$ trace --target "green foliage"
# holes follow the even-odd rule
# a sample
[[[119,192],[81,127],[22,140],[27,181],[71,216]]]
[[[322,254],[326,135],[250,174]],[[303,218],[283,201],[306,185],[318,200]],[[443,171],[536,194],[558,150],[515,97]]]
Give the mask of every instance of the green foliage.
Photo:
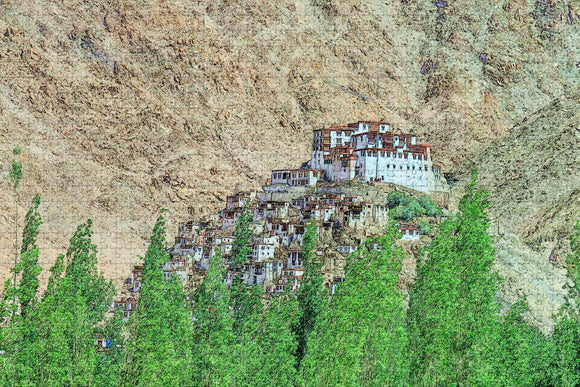
[[[16,192],[17,189],[22,176],[22,164],[18,162],[14,160],[13,159],[11,168],[9,174],[10,180],[11,180],[13,184],[13,188]]]
[[[316,230],[316,224],[312,220],[308,225],[302,241],[302,257],[304,269],[304,273],[297,296],[299,308],[301,312],[298,323],[294,327],[294,331],[298,339],[298,346],[296,356],[298,366],[305,354],[308,337],[315,327],[318,316],[327,303],[327,298],[322,285],[323,277],[320,271],[320,264],[316,262],[313,253],[317,243],[318,237]]]
[[[19,312],[23,315],[27,313],[28,306],[35,301],[36,294],[39,284],[38,277],[42,269],[38,264],[39,251],[36,246],[36,238],[38,234],[38,228],[42,222],[38,210],[40,203],[40,198],[37,194],[32,202],[31,206],[26,214],[22,245],[20,252],[20,260],[16,262],[12,272],[15,274],[13,280],[8,281],[5,285],[2,304],[0,308],[6,315],[2,317],[3,313],[0,311],[0,318],[7,318]],[[18,274],[22,274],[20,279],[18,281]]]
[[[488,193],[475,189],[477,173],[473,172],[466,196],[461,200],[457,217],[442,223],[437,236],[428,249],[428,257],[423,265],[417,268],[417,278],[415,286],[411,290],[410,305],[408,314],[410,342],[408,354],[411,367],[412,385],[489,385],[497,383],[492,354],[497,346],[499,323],[499,307],[493,298],[498,289],[499,278],[490,272],[494,257],[491,237],[487,234],[488,222],[485,210],[488,204]]]
[[[423,196],[419,198],[410,197],[401,192],[396,191],[388,194],[387,199],[389,207],[394,209],[394,218],[405,221],[409,221],[414,217],[418,215],[423,215],[432,216],[441,215],[442,211],[436,207],[431,198],[427,196]]]
[[[430,196],[423,196],[419,198],[418,197],[418,202],[420,206],[421,206],[423,210],[425,215],[430,216],[434,216],[443,214],[442,213],[442,211],[436,206]]]
[[[36,239],[41,221],[38,209],[40,198],[37,194],[26,216],[20,260],[13,269],[15,275],[22,274],[20,280],[13,286],[9,280],[5,289],[5,296],[13,301],[9,306],[4,300],[4,316],[12,315],[9,326],[3,329],[4,337],[0,342],[6,344],[9,349],[8,358],[3,368],[8,372],[3,376],[8,383],[18,380],[31,371],[31,365],[37,361],[30,357],[29,349],[34,345],[37,338],[36,326],[34,316],[28,317],[34,313],[36,305],[36,296],[39,285],[38,276],[42,270],[38,263],[38,257],[39,251],[36,246]]]
[[[42,222],[41,217],[38,211],[41,201],[40,197],[38,194],[32,199],[32,204],[27,213],[25,217],[25,226],[23,232],[23,242],[21,248],[22,253],[36,248],[36,239],[38,235],[38,229]]]
[[[232,285],[230,289],[230,298],[232,313],[232,317],[234,321],[234,332],[236,337],[240,338],[247,329],[248,324],[252,324],[252,321],[262,312],[262,304],[260,300],[260,297],[263,292],[262,286],[258,285],[250,287],[243,283],[240,277],[238,275],[234,276]]]
[[[148,249],[145,256],[140,297],[135,312],[130,318],[129,330],[131,339],[127,342],[121,380],[123,385],[133,385],[136,380],[142,385],[171,385],[182,386],[191,385],[192,343],[192,325],[191,314],[187,300],[178,278],[174,276],[166,283],[162,267],[164,262],[170,259],[165,247],[165,219],[160,215],[153,229]]]
[[[551,340],[553,351],[550,369],[552,373],[552,385],[557,386],[575,386],[580,385],[580,318],[577,312],[572,310],[568,306],[564,306],[560,312],[556,317],[556,322]]]
[[[550,378],[550,356],[554,349],[551,342],[539,329],[528,324],[524,320],[522,314],[527,311],[528,306],[525,297],[512,305],[510,311],[503,319],[499,333],[499,345],[496,350],[495,360],[497,361],[500,372],[499,385],[525,386],[537,386],[546,385]]]
[[[42,320],[44,350],[50,355],[39,364],[42,372],[40,380],[46,380],[47,384],[56,383],[80,384],[89,382],[94,370],[96,359],[96,352],[94,346],[94,326],[102,321],[114,294],[113,284],[105,280],[102,274],[97,272],[97,249],[90,239],[93,233],[91,227],[93,222],[89,219],[78,227],[70,242],[70,246],[65,256],[66,268],[58,267],[53,271],[54,275],[64,271],[64,277],[56,281],[54,292],[46,295],[40,307],[40,320]]]
[[[259,319],[254,322],[254,328],[247,331],[252,332],[253,340],[248,340],[245,346],[247,350],[244,354],[243,380],[238,381],[240,385],[270,386],[289,386],[298,385],[295,354],[298,344],[292,329],[292,325],[297,323],[299,315],[298,303],[295,294],[286,294],[272,298],[270,304]]]
[[[250,254],[252,249],[249,243],[253,233],[251,225],[252,219],[247,207],[243,208],[236,224],[235,233],[235,237],[232,248],[232,264],[230,268],[234,273],[230,290],[231,307],[233,311],[234,329],[236,337],[240,336],[245,328],[247,323],[254,318],[256,314],[260,313],[261,307],[259,296],[262,292],[261,286],[256,286],[249,288],[243,282],[239,270],[245,261],[248,254]]]
[[[193,368],[194,374],[194,385],[232,385],[241,371],[237,368],[240,363],[240,358],[236,356],[240,351],[240,345],[235,343],[235,337],[233,329],[234,322],[230,308],[230,298],[224,283],[225,269],[222,264],[222,256],[219,249],[212,258],[205,278],[194,294],[194,364]]]
[[[574,285],[569,291],[568,298],[578,298],[580,291],[580,219],[575,226],[576,232],[570,236],[570,243],[571,253],[567,256],[566,260],[567,268],[567,274],[569,278],[573,281]]]
[[[36,195],[32,201],[32,204],[25,217],[25,226],[23,232],[23,239],[21,249],[21,259],[15,267],[14,271],[17,275],[23,273],[16,289],[16,295],[20,304],[21,315],[25,315],[30,305],[34,302],[39,285],[38,277],[42,270],[38,263],[39,250],[36,246],[36,240],[38,233],[38,229],[42,222],[40,214],[38,212],[38,208],[40,204],[40,196]]]
[[[12,282],[10,278],[5,281],[5,282],[1,298],[0,299],[0,340],[2,331],[1,327],[6,324],[9,320],[11,313],[11,309],[9,303],[10,298],[12,295],[8,293],[12,286]],[[2,341],[0,341],[1,346]]]
[[[575,232],[570,237],[570,242],[571,252],[566,259],[567,267],[567,275],[573,281],[573,285],[569,289],[566,303],[556,317],[556,322],[552,336],[552,343],[554,350],[551,367],[553,376],[552,379],[552,384],[556,386],[567,386],[580,385],[580,314],[578,313],[580,281],[580,219],[575,226]]]
[[[403,303],[403,296],[397,288],[398,275],[401,270],[402,251],[393,245],[400,236],[395,225],[392,221],[387,227],[386,234],[377,240],[381,245],[381,251],[372,250],[371,245],[375,240],[370,240],[366,242],[362,251],[356,251],[351,257],[345,271],[345,281],[339,285],[328,309],[322,313],[313,333],[309,338],[307,353],[301,364],[306,385],[365,385],[369,386],[390,385],[406,385],[408,380],[408,369],[405,359],[407,336],[405,329],[405,311]]]
[[[123,313],[119,307],[115,312],[113,317],[105,321],[103,325],[96,328],[96,337],[109,340],[112,345],[108,348],[100,349],[97,353],[94,375],[94,385],[97,386],[111,387],[118,386],[120,383],[125,343],[123,334],[126,328],[126,324],[123,318]]]
[[[413,209],[408,206],[400,205],[395,208],[394,213],[394,218],[400,220],[406,221],[410,221],[415,215],[415,213]]]
[[[244,206],[236,224],[235,233],[235,239],[232,248],[232,260],[234,268],[240,267],[246,260],[247,255],[251,253],[252,249],[248,243],[253,234],[251,225],[252,221],[252,217],[248,210],[247,206]]]
[[[290,294],[274,299],[264,312],[261,300],[262,290],[261,286],[247,287],[236,273],[229,293],[224,284],[225,269],[222,265],[221,251],[217,251],[215,256],[211,259],[207,275],[194,294],[195,308],[194,339],[194,385],[296,385],[295,353],[297,346],[297,341],[292,328],[297,322],[299,314],[296,297]],[[244,262],[250,251],[248,243],[252,233],[250,225],[251,220],[245,208],[237,223],[232,257],[234,270]]]
[[[423,221],[419,223],[420,234],[426,235],[430,233],[431,231],[431,227],[428,222]]]
[[[107,310],[115,291],[112,283],[105,280],[102,273],[99,274],[97,268],[97,250],[96,245],[92,244],[91,237],[93,233],[91,229],[92,224],[92,220],[88,219],[86,224],[81,224],[77,229],[71,240],[69,249],[67,251],[65,258],[67,264],[64,279],[69,279],[71,288],[68,290],[72,294],[78,293],[84,299],[87,309],[89,322],[95,323],[102,320]]]
[[[30,304],[25,315],[19,316],[12,321],[8,333],[7,357],[3,379],[4,384],[23,385],[83,385],[92,384],[96,362],[95,337],[95,328],[103,319],[114,292],[112,283],[106,281],[96,268],[96,247],[91,242],[90,219],[86,224],[80,225],[71,240],[66,255],[60,255],[53,267],[49,287],[41,303],[36,306]],[[28,221],[39,223],[40,219],[35,215],[38,199],[29,213]],[[35,252],[35,239],[30,238],[24,254]],[[30,235],[35,235],[34,227],[29,227]]]
[[[394,208],[400,205],[404,199],[408,199],[408,196],[406,195],[402,192],[398,191],[393,191],[395,192],[390,192],[387,196],[387,200],[389,208]]]
[[[49,278],[47,289],[44,295],[44,299],[43,300],[53,294],[59,281],[60,281],[62,277],[62,273],[63,273],[65,269],[64,258],[64,254],[59,254],[54,265],[48,270],[52,273]]]
[[[17,147],[18,148],[14,148],[13,151],[13,155],[15,156],[21,153],[21,149]]]

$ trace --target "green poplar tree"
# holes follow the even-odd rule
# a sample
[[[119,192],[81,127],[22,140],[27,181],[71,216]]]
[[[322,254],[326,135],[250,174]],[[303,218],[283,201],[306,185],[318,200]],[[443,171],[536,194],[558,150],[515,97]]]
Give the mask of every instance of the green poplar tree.
[[[40,196],[36,195],[32,201],[32,204],[27,213],[25,219],[25,224],[23,232],[23,238],[21,250],[21,259],[14,269],[16,274],[22,274],[16,290],[16,294],[20,305],[20,314],[24,317],[29,309],[35,301],[39,285],[38,277],[42,270],[38,263],[39,250],[36,245],[36,240],[38,233],[38,229],[42,222],[38,209],[40,202]]]
[[[261,310],[261,305],[259,296],[262,292],[261,286],[257,286],[249,287],[242,281],[240,269],[253,248],[248,244],[253,234],[251,222],[253,222],[247,205],[243,208],[236,224],[235,233],[235,237],[232,248],[232,264],[229,269],[233,271],[232,284],[230,290],[230,299],[233,312],[234,326],[234,332],[237,338],[244,334],[244,330],[250,329],[253,325],[251,321]]]
[[[36,325],[33,317],[28,317],[35,307],[37,290],[39,285],[38,276],[42,270],[38,263],[38,256],[39,252],[36,246],[36,238],[38,234],[38,228],[42,222],[38,210],[40,203],[40,197],[36,195],[26,215],[22,246],[20,254],[21,259],[13,269],[14,275],[22,274],[18,283],[12,284],[8,287],[6,297],[17,301],[11,304],[10,308],[14,314],[5,332],[10,339],[5,342],[9,348],[7,357],[8,361],[4,368],[10,376],[10,380],[14,381],[14,378],[18,378],[17,373],[22,372],[26,373],[31,362],[30,355],[30,346],[34,345],[37,336]]]
[[[59,254],[53,266],[49,270],[51,274],[48,281],[47,289],[45,293],[43,298],[43,302],[50,296],[54,294],[58,283],[62,278],[62,276],[65,270],[65,254]]]
[[[237,380],[243,373],[243,369],[238,368],[243,363],[237,354],[241,352],[240,343],[236,343],[233,325],[234,321],[230,307],[231,301],[224,282],[225,276],[225,270],[223,266],[221,253],[218,249],[211,259],[207,273],[202,283],[196,290],[194,294],[194,364],[193,369],[195,373],[194,380],[194,385],[235,385]]]
[[[235,237],[232,248],[232,266],[235,268],[240,268],[246,260],[247,256],[252,250],[248,244],[253,234],[252,225],[253,220],[248,208],[248,205],[245,205],[241,212],[235,227]]]
[[[18,189],[17,191],[22,175],[22,164],[16,160],[16,156],[20,154],[21,150],[18,148],[13,148],[13,154],[14,156],[9,174],[10,179],[13,185],[14,207],[15,205],[14,232],[15,233],[14,240],[15,251],[14,254],[14,266],[16,267],[18,259]],[[17,274],[14,270],[13,282],[13,286],[15,286],[17,279]],[[16,294],[14,291],[13,298],[13,304],[16,304]]]
[[[122,369],[125,345],[126,323],[121,308],[117,308],[114,313],[113,317],[106,320],[102,326],[98,326],[96,330],[96,337],[107,340],[107,345],[103,348],[97,351],[97,357],[94,371],[93,382],[95,386],[104,387],[112,387],[119,386],[121,382],[121,371]]]
[[[298,303],[295,295],[288,288],[284,295],[273,297],[269,305],[265,310],[260,320],[256,322],[256,328],[253,334],[253,338],[246,347],[245,371],[244,380],[240,385],[271,386],[288,386],[299,385],[298,375],[295,366],[296,360],[295,355],[298,343],[292,327],[298,321],[299,315]]]
[[[319,314],[327,304],[327,298],[322,285],[323,281],[323,277],[320,271],[320,264],[316,262],[313,253],[318,239],[315,222],[311,221],[308,225],[304,234],[302,244],[302,260],[304,268],[304,273],[297,296],[300,313],[299,321],[294,325],[294,331],[298,339],[298,345],[296,355],[298,367],[305,354],[308,338],[315,326]]]
[[[515,386],[541,386],[550,384],[550,361],[554,348],[550,340],[537,328],[525,322],[523,315],[529,307],[524,297],[512,305],[509,311],[503,319],[500,327],[499,344],[496,352],[495,359],[499,364],[498,368],[500,372],[498,385]]]
[[[552,384],[555,386],[571,386],[580,385],[580,315],[578,309],[580,302],[580,219],[575,226],[575,231],[570,237],[570,242],[571,252],[566,259],[567,267],[567,275],[573,283],[569,290],[566,302],[559,312],[555,317],[555,325],[551,340],[552,344],[555,349],[553,353],[550,368],[552,372]]]
[[[129,330],[130,338],[127,343],[122,372],[122,385],[167,385],[184,386],[191,385],[191,365],[192,361],[191,350],[192,327],[191,312],[180,282],[175,276],[166,282],[162,268],[163,264],[171,258],[166,251],[165,220],[160,215],[153,229],[148,249],[145,256],[140,295],[135,312],[130,318]]]
[[[455,218],[442,223],[437,235],[428,249],[427,259],[418,266],[415,286],[411,289],[410,304],[408,315],[409,323],[410,343],[408,352],[413,385],[497,385],[496,372],[492,353],[497,349],[499,314],[499,306],[493,298],[498,289],[499,278],[491,272],[494,255],[491,237],[487,234],[488,222],[485,210],[488,204],[488,193],[480,190],[475,190],[478,172],[474,171],[466,194],[459,204],[460,212]]]
[[[21,153],[20,148],[14,148],[13,153],[14,157],[12,163],[9,173],[9,178],[12,184],[13,189],[14,209],[14,257],[13,278],[6,280],[0,304],[0,321],[6,321],[18,310],[16,298],[17,298],[16,289],[17,276],[16,267],[18,264],[18,258],[19,254],[18,249],[18,191],[17,189],[22,176],[22,165],[16,160],[16,156]]]
[[[405,327],[405,312],[402,293],[397,287],[398,276],[402,267],[401,260],[403,255],[400,248],[393,245],[400,236],[396,224],[390,222],[383,237],[373,240],[367,240],[363,247],[350,256],[345,272],[345,281],[339,285],[328,308],[320,316],[315,328],[308,341],[307,353],[302,362],[302,370],[306,385],[332,385],[400,386],[408,384],[408,367],[405,361],[407,338]],[[379,242],[381,247],[380,252],[372,249],[372,242]]]
[[[90,218],[86,223],[79,226],[71,239],[66,255],[61,255],[51,270],[52,274],[49,283],[49,288],[38,308],[34,309],[33,318],[37,327],[37,337],[29,352],[32,363],[28,374],[21,373],[22,377],[17,384],[48,385],[83,385],[92,384],[96,361],[95,336],[95,327],[102,322],[114,294],[114,285],[104,279],[103,274],[97,272],[97,248],[91,241],[92,232],[91,228],[92,222]]]

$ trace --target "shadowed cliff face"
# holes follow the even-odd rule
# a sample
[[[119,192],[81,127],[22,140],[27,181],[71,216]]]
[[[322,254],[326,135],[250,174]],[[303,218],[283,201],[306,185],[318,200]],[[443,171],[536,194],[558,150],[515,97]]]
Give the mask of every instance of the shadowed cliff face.
[[[434,145],[435,157],[446,171],[466,171],[487,145],[510,137],[523,120],[579,87],[580,74],[580,4],[579,0],[423,1],[370,2],[321,0],[303,1],[98,1],[84,2],[72,0],[57,4],[45,1],[3,2],[0,7],[0,157],[6,176],[13,146],[21,146],[24,169],[17,214],[8,183],[2,184],[0,210],[1,244],[9,249],[14,216],[21,218],[35,192],[42,194],[44,221],[40,236],[47,241],[42,259],[46,268],[63,249],[77,224],[90,216],[95,222],[95,235],[106,275],[122,279],[129,264],[136,262],[160,208],[166,207],[170,234],[191,209],[197,218],[215,211],[236,184],[243,189],[259,188],[272,169],[297,167],[310,156],[311,129],[324,125],[382,118]],[[550,212],[569,199],[557,196],[555,206],[539,206],[536,217],[546,232],[553,230]],[[514,198],[501,194],[492,208],[507,206]],[[509,192],[524,195],[528,188],[514,184]],[[555,119],[550,125],[561,129],[572,124]],[[514,232],[528,239],[519,222],[513,224]],[[506,175],[491,167],[490,176]],[[522,158],[534,150],[523,147]],[[1,269],[5,274],[10,266],[3,263]]]

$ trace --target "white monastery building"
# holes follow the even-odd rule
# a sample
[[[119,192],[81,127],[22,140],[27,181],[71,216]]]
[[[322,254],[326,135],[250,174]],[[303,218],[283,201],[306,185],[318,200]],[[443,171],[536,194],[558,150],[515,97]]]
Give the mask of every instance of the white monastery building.
[[[366,182],[370,181],[387,182],[407,187],[425,193],[441,190],[443,184],[441,178],[441,167],[432,161],[432,145],[417,143],[416,135],[395,133],[388,122],[378,122],[361,121],[343,126],[334,126],[313,131],[312,158],[307,164],[307,169],[276,171],[272,173],[272,185],[299,178],[292,173],[300,173],[305,182],[296,184],[315,185],[319,178],[317,171],[322,171],[324,180],[329,181],[344,181],[356,179]]]

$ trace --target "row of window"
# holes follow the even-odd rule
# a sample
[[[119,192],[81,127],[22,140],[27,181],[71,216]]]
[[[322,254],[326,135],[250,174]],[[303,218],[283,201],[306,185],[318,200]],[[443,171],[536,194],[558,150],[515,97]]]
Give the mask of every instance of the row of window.
[[[297,178],[295,177],[302,178],[307,178],[308,176],[308,171],[300,171],[296,172],[274,172],[273,174],[273,178],[276,179],[280,179]],[[315,174],[315,176],[319,176],[319,172],[318,174]]]

